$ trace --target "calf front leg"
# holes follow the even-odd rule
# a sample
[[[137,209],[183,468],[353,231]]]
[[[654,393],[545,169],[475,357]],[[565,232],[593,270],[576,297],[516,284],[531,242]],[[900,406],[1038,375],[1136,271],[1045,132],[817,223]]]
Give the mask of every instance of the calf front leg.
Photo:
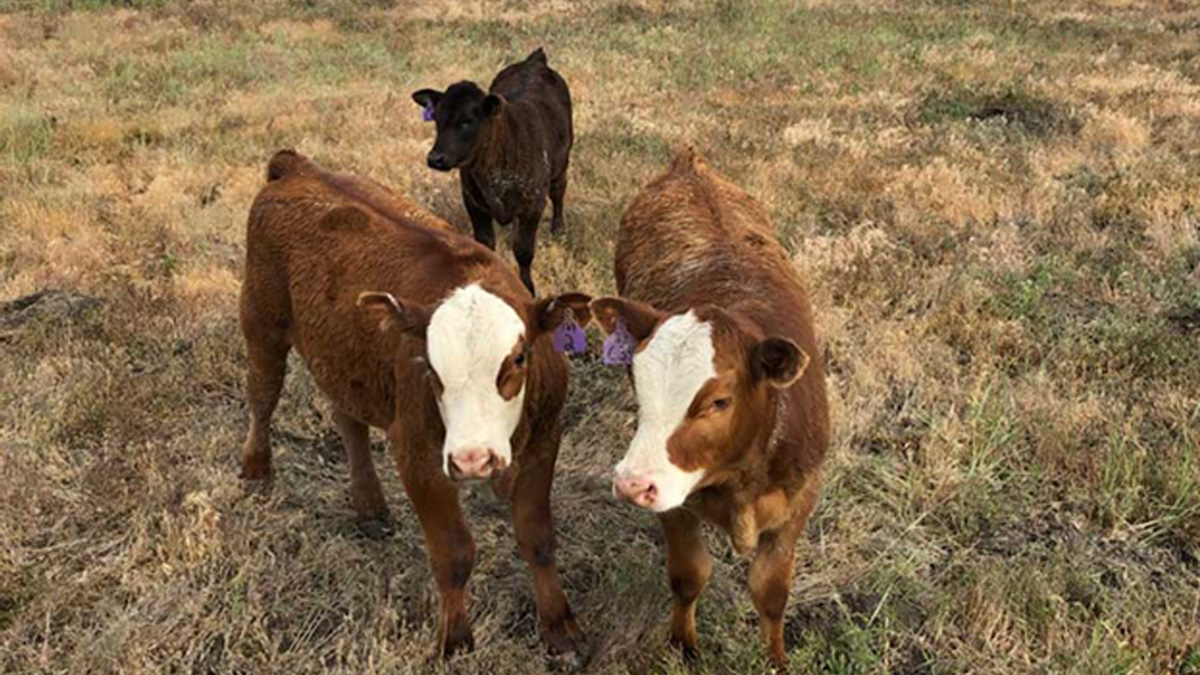
[[[581,635],[566,597],[555,564],[556,541],[550,503],[550,495],[556,448],[548,457],[539,455],[537,448],[530,448],[530,463],[520,465],[514,487],[513,510],[514,528],[521,557],[528,565],[532,575],[539,622],[539,632],[545,644],[552,653],[565,655],[578,654]],[[555,434],[552,442],[557,446],[559,434]]]
[[[519,267],[520,278],[531,294],[536,297],[536,293],[531,273],[531,268],[536,248],[537,230],[544,204],[540,207],[524,214],[518,219],[516,231],[512,241],[513,253]]]
[[[464,204],[472,224],[474,239],[494,251],[495,247],[495,232],[493,219],[489,211],[477,205],[480,201],[466,185],[464,176],[463,196]]]
[[[399,458],[403,482],[421,524],[429,560],[440,593],[440,612],[437,649],[444,658],[474,648],[474,640],[466,608],[466,587],[475,561],[475,546],[472,536],[465,523],[459,504],[457,490],[435,461],[421,461],[428,456],[440,455],[435,449],[411,443],[404,445],[403,455]]]
[[[823,474],[819,471],[809,477],[802,488],[792,500],[787,517],[782,516],[782,496],[771,493],[758,501],[757,515],[761,523],[773,523],[784,517],[784,522],[777,530],[761,533],[750,570],[749,583],[753,600],[760,617],[760,624],[768,654],[778,673],[787,673],[787,661],[784,640],[784,618],[791,586],[796,543],[816,505]]]
[[[775,532],[765,533],[761,536],[751,564],[749,583],[753,600],[760,619],[760,625],[769,658],[778,673],[787,673],[787,659],[784,641],[784,618],[791,586],[796,542],[802,530],[811,506],[803,503],[799,513],[793,516],[793,520]]]
[[[703,540],[698,516],[683,508],[678,508],[659,515],[666,545],[666,562],[670,587],[673,597],[670,636],[671,643],[680,648],[687,658],[695,657],[698,647],[698,638],[695,622],[695,614],[698,597],[706,585],[711,574],[712,564]]]

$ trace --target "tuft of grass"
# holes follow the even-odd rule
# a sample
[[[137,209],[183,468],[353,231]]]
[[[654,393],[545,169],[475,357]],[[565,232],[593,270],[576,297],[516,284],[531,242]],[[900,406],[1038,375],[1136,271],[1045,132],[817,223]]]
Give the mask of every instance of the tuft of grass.
[[[1032,93],[1020,84],[1012,83],[998,87],[985,83],[976,83],[972,85],[941,85],[934,88],[917,104],[915,119],[918,124],[935,126],[950,123],[1000,124],[1020,136],[1042,136],[1053,133],[1072,133],[1078,131],[1080,125],[1065,111],[1051,101]]]
[[[55,121],[53,117],[39,112],[27,105],[18,104],[0,107],[0,161],[14,168],[27,168],[45,155],[51,149]]]

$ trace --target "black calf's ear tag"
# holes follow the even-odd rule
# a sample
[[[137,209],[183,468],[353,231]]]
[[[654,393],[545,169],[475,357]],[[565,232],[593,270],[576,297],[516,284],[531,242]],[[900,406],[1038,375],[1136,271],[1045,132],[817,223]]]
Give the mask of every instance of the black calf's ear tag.
[[[433,121],[434,117],[434,110],[443,93],[432,89],[422,89],[412,93],[413,100],[422,108],[422,117],[425,122]]]

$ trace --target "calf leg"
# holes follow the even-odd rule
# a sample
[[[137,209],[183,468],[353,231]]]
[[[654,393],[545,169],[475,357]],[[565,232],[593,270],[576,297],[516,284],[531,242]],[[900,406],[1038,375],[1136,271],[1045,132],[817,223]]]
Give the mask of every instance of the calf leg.
[[[475,201],[464,184],[463,193],[464,205],[472,223],[474,239],[494,251],[496,246],[493,220],[489,212],[475,205]]]
[[[246,479],[257,480],[269,478],[271,474],[270,422],[279,399],[286,374],[287,357],[290,346],[282,334],[269,333],[265,334],[251,326],[244,328],[248,357],[247,390],[250,413],[249,431],[243,447],[241,476]]]
[[[519,218],[512,245],[514,255],[519,267],[520,278],[531,294],[536,297],[535,289],[531,274],[531,267],[536,247],[536,241],[538,225],[542,211],[541,207],[532,212],[524,214]]]
[[[666,544],[666,560],[668,576],[673,599],[670,639],[673,644],[682,649],[685,656],[690,657],[695,655],[698,645],[698,637],[695,624],[695,614],[697,601],[711,574],[712,564],[702,538],[699,518],[687,509],[676,509],[660,515],[660,520]]]
[[[577,653],[580,633],[565,595],[555,565],[555,535],[550,503],[550,493],[556,448],[550,453],[538,452],[538,448],[530,448],[531,463],[520,465],[515,484],[513,507],[514,528],[521,557],[527,563],[532,574],[539,621],[539,632],[550,652],[558,654]],[[556,446],[559,441],[559,434],[554,434],[552,441]]]
[[[340,410],[334,410],[334,419],[342,439],[347,455],[350,477],[350,494],[351,504],[355,511],[360,529],[369,537],[377,539],[389,534],[391,529],[391,519],[374,464],[369,445],[369,430],[367,426]]]
[[[474,565],[475,547],[472,536],[466,525],[459,505],[457,490],[435,461],[420,461],[422,457],[440,453],[414,443],[407,443],[399,460],[404,485],[420,521],[430,563],[440,593],[440,612],[438,636],[438,651],[445,657],[474,648],[473,634],[466,610],[466,586]]]
[[[775,534],[767,534],[761,538],[751,565],[750,576],[750,588],[754,604],[759,614],[761,628],[765,641],[768,655],[775,667],[781,671],[786,670],[787,663],[783,637],[784,617],[791,585],[794,554],[795,537],[786,531]]]
[[[551,181],[549,193],[553,209],[551,224],[551,233],[556,234],[561,232],[564,226],[564,208],[563,204],[567,183],[567,173],[565,165],[562,173]]]
[[[784,617],[791,586],[796,543],[815,507],[823,475],[818,471],[808,479],[793,501],[791,515],[787,522],[775,532],[768,532],[760,535],[754,558],[751,564],[749,583],[753,600],[760,617],[760,625],[766,644],[767,652],[778,673],[787,671],[787,661],[784,642]]]

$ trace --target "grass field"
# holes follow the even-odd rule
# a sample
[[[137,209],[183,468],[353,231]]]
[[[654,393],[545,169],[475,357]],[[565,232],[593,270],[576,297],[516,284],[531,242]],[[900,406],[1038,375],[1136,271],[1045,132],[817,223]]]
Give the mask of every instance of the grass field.
[[[485,489],[463,494],[480,548],[471,592],[478,650],[445,666],[431,660],[437,600],[417,525],[381,441],[379,464],[400,532],[384,543],[358,537],[347,497],[347,469],[327,406],[297,361],[277,416],[276,483],[265,495],[243,488],[236,471],[246,420],[242,346],[236,315],[246,213],[274,149],[291,146],[327,165],[390,184],[467,230],[455,177],[429,172],[422,161],[433,137],[408,93],[463,78],[481,80],[542,44],[574,90],[576,135],[564,235],[543,235],[534,270],[541,290],[610,293],[614,233],[623,207],[684,140],[765,203],[812,292],[828,370],[835,433],[825,496],[801,546],[786,629],[795,673],[1200,673],[1200,6],[1181,0],[830,0],[333,1],[0,0],[0,303],[55,288],[38,302],[0,304],[0,673],[535,673],[549,671],[537,640],[531,589],[504,508]],[[665,643],[669,596],[656,520],[610,499],[608,473],[632,434],[633,402],[624,376],[586,358],[575,362],[555,503],[566,589],[591,640],[593,674],[687,672]],[[703,653],[692,672],[749,673],[765,667],[742,561],[714,535],[715,574],[698,610]]]

